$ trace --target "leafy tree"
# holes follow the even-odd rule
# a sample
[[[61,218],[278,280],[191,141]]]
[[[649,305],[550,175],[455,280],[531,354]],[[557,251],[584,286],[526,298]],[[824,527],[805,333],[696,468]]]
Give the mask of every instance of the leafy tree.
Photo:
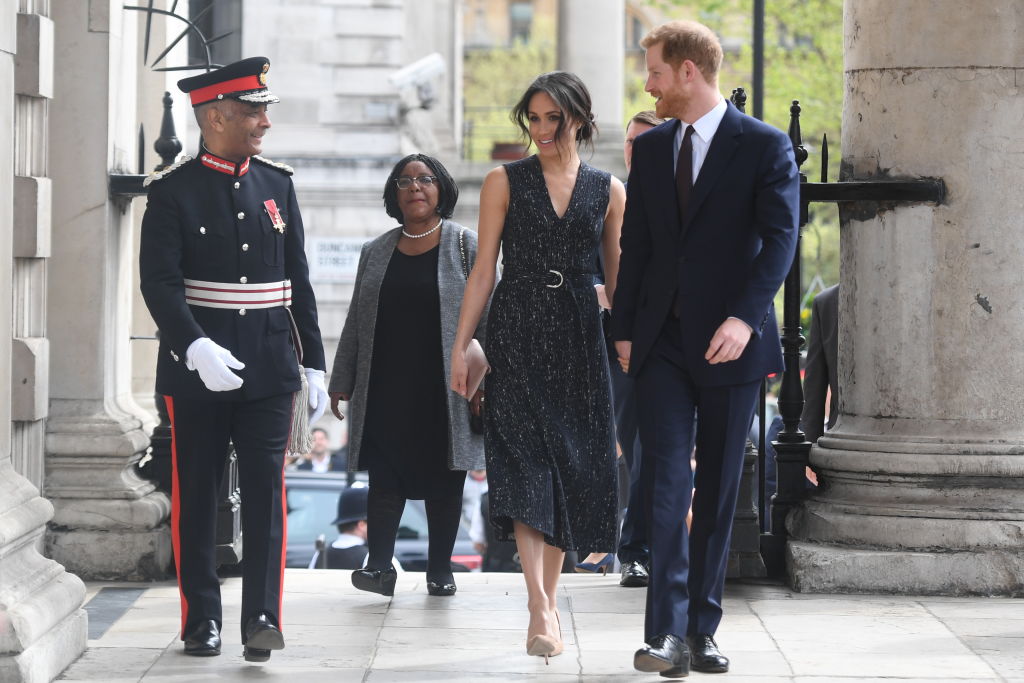
[[[510,120],[509,113],[519,98],[536,76],[554,69],[556,61],[554,24],[537,17],[529,42],[517,38],[511,46],[467,51],[464,62],[464,113],[467,129],[464,157],[476,161],[489,160],[494,143],[521,143],[521,132]]]
[[[811,182],[821,180],[821,137],[827,134],[829,143],[829,180],[837,181],[840,157],[839,138],[843,98],[843,45],[842,0],[773,0],[765,3],[764,78],[764,121],[788,131],[791,101],[800,100],[803,143],[810,155],[802,170]],[[747,113],[752,113],[752,50],[753,0],[647,0],[647,5],[672,17],[695,19],[709,26],[721,36],[724,44],[735,49],[727,49],[719,82],[726,95],[736,87],[743,87],[748,95]],[[838,282],[839,262],[839,232],[838,213],[834,205],[815,204],[810,206],[810,220],[803,233],[803,272],[805,291],[817,275],[826,285]],[[650,107],[650,97],[643,93],[643,75],[635,74],[627,83],[624,94],[627,112]]]

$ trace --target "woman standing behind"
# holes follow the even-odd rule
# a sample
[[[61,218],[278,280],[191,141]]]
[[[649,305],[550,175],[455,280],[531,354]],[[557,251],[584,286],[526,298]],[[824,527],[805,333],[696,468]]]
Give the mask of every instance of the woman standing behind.
[[[563,651],[555,597],[565,551],[581,548],[613,552],[616,540],[616,469],[607,361],[593,279],[593,257],[599,243],[603,244],[606,286],[611,299],[615,284],[625,192],[621,182],[579,160],[578,143],[590,143],[595,130],[589,93],[578,77],[563,71],[539,75],[513,110],[512,118],[537,148],[537,155],[491,170],[486,177],[481,192],[478,265],[470,275],[452,354],[452,389],[464,395],[467,375],[465,351],[490,299],[499,247],[503,252],[504,270],[489,313],[487,353],[491,366],[485,413],[485,434],[491,522],[502,540],[516,540],[527,588],[530,617],[527,639],[527,653],[547,657]]]
[[[399,161],[384,185],[385,212],[403,224],[364,245],[360,256],[353,296],[335,357],[329,389],[334,414],[340,419],[339,400],[350,401],[349,471],[369,470],[368,527],[368,555],[366,568],[352,572],[352,584],[359,589],[393,596],[397,576],[392,561],[398,527],[407,499],[425,499],[429,536],[427,590],[432,595],[453,595],[456,591],[450,560],[459,525],[466,470],[483,468],[483,438],[470,431],[467,402],[447,390],[447,349],[454,343],[460,302],[476,253],[477,235],[450,220],[459,193],[456,185],[439,160],[415,153]],[[481,337],[480,331],[471,330],[469,335]]]

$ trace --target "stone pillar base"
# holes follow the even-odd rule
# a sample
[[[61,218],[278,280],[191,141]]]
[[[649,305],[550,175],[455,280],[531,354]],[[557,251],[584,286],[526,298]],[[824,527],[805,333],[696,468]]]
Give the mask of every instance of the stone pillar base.
[[[942,425],[919,420],[889,421],[844,415],[835,430],[822,437],[811,452],[811,466],[818,472],[821,487],[786,519],[791,541],[785,557],[793,588],[813,592],[881,592],[952,595],[1024,595],[1024,499],[1021,495],[1019,442],[994,442],[962,430],[959,439],[942,435]]]
[[[105,404],[93,413],[89,411],[92,401],[53,401],[51,417],[48,421],[46,495],[53,502],[55,513],[50,523],[46,544],[47,553],[83,578],[98,580],[149,580],[167,578],[171,567],[171,540],[167,521],[170,511],[169,498],[137,474],[136,465],[149,443],[138,419]]]
[[[792,587],[799,592],[821,592],[888,593],[930,595],[998,595],[1018,597],[1024,596],[1024,555],[1010,551],[932,552],[863,549],[793,541],[789,543],[787,551],[787,567]]]
[[[87,616],[85,610],[79,609],[63,621],[24,651],[14,656],[0,656],[0,679],[6,683],[49,683],[55,679],[80,656],[87,646]]]
[[[169,528],[165,525],[154,529],[130,532],[81,529],[63,530],[51,527],[46,538],[46,554],[60,561],[70,570],[88,580],[107,580],[144,581],[164,579],[170,577],[173,557]]]
[[[53,511],[49,502],[38,496],[38,491],[11,469],[10,461],[0,461],[0,681],[7,683],[50,682],[86,648],[87,629],[85,612],[81,608],[86,589],[80,579],[66,572],[61,565],[39,554],[44,528]]]

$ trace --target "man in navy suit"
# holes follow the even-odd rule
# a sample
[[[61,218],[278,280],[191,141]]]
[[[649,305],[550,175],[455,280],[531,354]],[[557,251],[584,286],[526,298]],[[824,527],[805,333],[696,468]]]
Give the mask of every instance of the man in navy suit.
[[[643,453],[641,478],[645,499],[651,562],[645,626],[646,646],[635,653],[634,668],[683,678],[690,670],[725,673],[730,662],[718,649],[713,637],[719,624],[730,537],[746,439],[761,378],[784,368],[772,301],[792,263],[798,231],[798,173],[790,140],[780,131],[743,114],[721,97],[716,80],[723,50],[711,29],[694,22],[673,22],[653,29],[643,40],[648,71],[646,90],[656,98],[657,116],[674,118],[635,139],[621,242],[621,262],[613,309],[612,330],[620,363],[635,378]],[[691,473],[689,445],[696,428],[696,474]],[[684,525],[694,485],[692,531]]]

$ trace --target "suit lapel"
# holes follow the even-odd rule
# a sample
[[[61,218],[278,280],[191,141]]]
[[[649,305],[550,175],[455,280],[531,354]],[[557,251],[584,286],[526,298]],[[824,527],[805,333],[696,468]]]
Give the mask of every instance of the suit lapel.
[[[680,233],[680,239],[684,236],[694,217],[727,166],[739,144],[739,137],[742,133],[741,115],[731,103],[727,101],[727,110],[712,140],[688,201],[686,213]]]
[[[675,135],[679,125],[678,120],[674,120],[656,129],[657,133],[662,138],[657,142],[653,177],[657,179],[658,191],[663,218],[660,224],[664,225],[674,238],[678,234],[679,222],[677,194],[675,183],[675,158],[676,152],[674,144]],[[656,134],[653,130],[644,135]]]

